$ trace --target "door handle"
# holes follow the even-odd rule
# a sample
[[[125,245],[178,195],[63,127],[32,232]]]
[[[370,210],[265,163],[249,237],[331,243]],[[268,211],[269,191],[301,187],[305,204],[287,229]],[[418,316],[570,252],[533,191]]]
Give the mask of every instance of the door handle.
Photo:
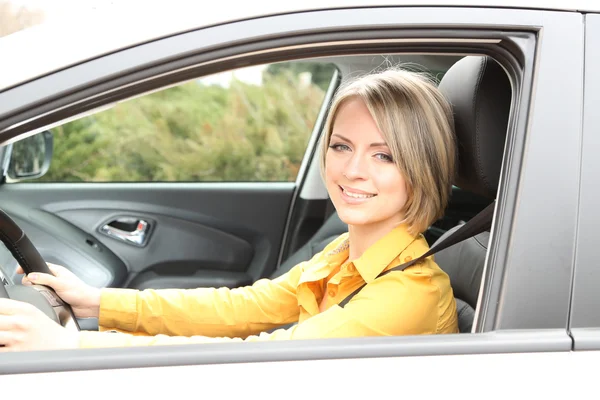
[[[140,246],[144,246],[148,238],[148,234],[151,226],[149,222],[143,219],[132,217],[123,217],[112,221],[104,225],[100,228],[100,232],[106,235],[129,244]]]

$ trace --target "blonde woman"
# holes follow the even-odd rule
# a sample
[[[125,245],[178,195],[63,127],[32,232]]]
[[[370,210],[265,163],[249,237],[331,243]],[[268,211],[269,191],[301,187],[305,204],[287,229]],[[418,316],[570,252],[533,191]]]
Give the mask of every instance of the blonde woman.
[[[100,332],[70,332],[52,321],[31,305],[0,298],[0,343],[6,346],[3,350],[132,346],[237,341],[253,341],[454,333],[458,332],[456,306],[449,279],[430,257],[404,270],[380,275],[389,269],[417,258],[429,250],[422,234],[443,212],[447,203],[455,167],[456,152],[451,107],[432,82],[420,74],[399,70],[389,70],[360,78],[342,87],[337,93],[331,108],[322,142],[322,172],[328,192],[339,216],[350,228],[310,260],[300,263],[283,276],[273,280],[263,279],[250,286],[236,289],[212,288],[159,290],[97,289],[88,286],[62,267],[50,266],[55,275],[31,274],[23,279],[24,284],[50,285],[72,307],[78,318],[99,317]],[[295,322],[292,328],[263,332]],[[362,289],[345,304],[344,299],[364,285]],[[10,324],[18,319],[29,323]]]

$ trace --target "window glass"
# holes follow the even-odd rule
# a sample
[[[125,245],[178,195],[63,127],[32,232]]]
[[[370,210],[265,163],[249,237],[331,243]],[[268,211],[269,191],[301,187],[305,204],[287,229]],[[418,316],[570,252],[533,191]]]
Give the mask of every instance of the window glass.
[[[49,169],[37,182],[102,182],[265,181],[295,181],[312,130],[334,72],[333,65],[314,62],[287,62],[245,68],[212,75],[119,103],[111,108],[53,128],[53,154]],[[11,163],[24,162],[13,158]]]

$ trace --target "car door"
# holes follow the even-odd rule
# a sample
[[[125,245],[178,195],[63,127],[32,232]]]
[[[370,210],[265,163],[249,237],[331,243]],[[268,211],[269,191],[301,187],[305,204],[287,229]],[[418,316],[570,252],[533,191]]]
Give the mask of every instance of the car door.
[[[116,102],[13,144],[6,152],[7,179],[0,189],[3,209],[21,224],[47,262],[63,265],[94,286],[145,288],[237,287],[251,283],[273,271],[278,263],[282,241],[293,205],[306,208],[306,203],[294,201],[305,173],[304,154],[312,154],[315,143],[313,136],[321,127],[320,111],[327,103],[336,83],[336,71],[333,65],[305,61],[293,63],[268,63],[212,74],[122,102]],[[31,149],[41,134],[53,136],[52,156],[44,174],[36,179],[31,176],[40,174],[31,163]],[[298,223],[324,218],[324,202],[316,199]],[[114,61],[126,69],[122,62],[129,54],[125,51],[114,55]],[[37,82],[52,87],[56,84],[51,76]],[[99,77],[108,72],[101,67],[93,69]]]
[[[492,55],[502,64],[512,81],[513,99],[499,192],[473,334],[361,338],[259,343],[231,343],[127,349],[75,350],[6,355],[0,371],[10,374],[10,388],[22,388],[34,372],[39,382],[65,383],[81,377],[102,382],[128,381],[129,392],[151,396],[204,391],[230,395],[253,395],[267,398],[304,397],[318,377],[327,377],[329,384],[318,385],[319,395],[381,397],[397,391],[427,397],[464,398],[465,394],[508,396],[575,394],[593,387],[593,381],[569,368],[571,362],[580,362],[582,357],[571,352],[572,341],[567,331],[573,267],[579,187],[583,66],[583,16],[577,12],[456,7],[363,7],[287,14],[232,23],[191,32],[180,37],[199,35],[219,39],[239,55],[270,57],[285,44],[286,57],[300,57],[290,49],[309,49],[312,55],[339,53],[361,54],[386,51]],[[256,39],[277,39],[263,48],[236,48],[226,41],[237,35]],[[557,85],[566,75],[572,78],[567,84]],[[547,155],[559,153],[561,164]],[[81,396],[73,391],[64,396]]]

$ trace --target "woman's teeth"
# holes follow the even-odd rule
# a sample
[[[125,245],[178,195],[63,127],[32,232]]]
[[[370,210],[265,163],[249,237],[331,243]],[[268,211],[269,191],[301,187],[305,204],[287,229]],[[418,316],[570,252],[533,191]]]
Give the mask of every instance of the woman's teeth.
[[[350,192],[345,189],[343,189],[344,194],[348,196],[349,197],[360,199],[364,199],[373,197],[376,195],[370,194],[361,194]]]

